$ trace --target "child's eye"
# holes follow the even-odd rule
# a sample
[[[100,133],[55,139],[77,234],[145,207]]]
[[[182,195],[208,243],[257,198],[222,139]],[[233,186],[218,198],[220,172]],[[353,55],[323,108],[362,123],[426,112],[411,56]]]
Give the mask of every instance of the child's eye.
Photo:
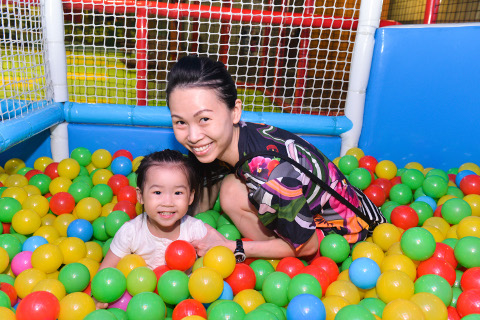
[[[181,191],[177,191],[176,190],[175,195],[181,195],[184,193]]]
[[[207,118],[209,117],[204,117],[200,119],[200,122],[205,122],[211,119]]]
[[[155,196],[156,195],[160,195],[162,193],[159,191],[154,191]]]

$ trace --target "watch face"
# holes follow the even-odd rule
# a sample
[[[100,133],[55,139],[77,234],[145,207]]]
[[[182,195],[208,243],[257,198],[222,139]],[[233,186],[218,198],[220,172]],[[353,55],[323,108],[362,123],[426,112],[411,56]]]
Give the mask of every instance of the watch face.
[[[235,253],[236,262],[239,263],[241,263],[245,261],[246,257],[246,255],[245,254],[241,252],[236,252],[238,253]]]

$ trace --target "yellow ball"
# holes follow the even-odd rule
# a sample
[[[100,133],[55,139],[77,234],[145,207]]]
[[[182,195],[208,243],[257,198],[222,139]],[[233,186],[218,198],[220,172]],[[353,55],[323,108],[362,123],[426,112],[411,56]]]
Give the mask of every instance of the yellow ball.
[[[469,204],[472,210],[472,216],[480,216],[480,195],[474,194],[469,194],[471,195],[467,195],[462,199],[464,200]]]
[[[470,216],[463,218],[457,226],[457,233],[458,239],[460,239],[469,236],[480,238],[480,217],[474,216]]]
[[[392,161],[388,160],[381,160],[377,165],[375,169],[375,174],[376,174],[378,178],[384,178],[389,180],[395,177],[397,172],[397,168],[395,164]]]
[[[365,299],[370,298],[378,298],[377,291],[376,293],[376,289],[375,287],[366,291],[364,297]]]
[[[33,287],[32,292],[41,291],[46,291],[51,293],[56,296],[59,301],[66,296],[66,291],[64,285],[57,279],[46,279],[40,281]]]
[[[17,292],[18,297],[22,299],[27,295],[32,292],[33,289],[38,282],[47,278],[45,272],[35,268],[31,268],[23,271],[17,276],[14,283],[14,287]]]
[[[59,271],[57,269],[57,271],[50,273],[47,274],[47,279],[51,279],[58,280]]]
[[[145,267],[146,263],[144,259],[139,255],[133,254],[129,254],[120,259],[116,267],[118,269],[127,277],[130,272],[134,269],[138,267]]]
[[[97,169],[91,162],[90,164],[86,166],[86,168],[89,174],[91,173],[96,169]]]
[[[77,219],[71,214],[65,213],[67,214],[62,214],[56,217],[53,223],[53,225],[57,230],[60,236],[66,237],[67,235],[67,231],[69,224],[73,221]]]
[[[363,257],[369,258],[373,260],[380,266],[385,255],[381,247],[374,243],[366,242],[359,242],[354,248],[352,252],[352,260],[354,260],[358,258]]]
[[[424,314],[419,306],[418,306],[413,302],[407,299],[400,298],[402,299],[397,299],[387,304],[384,309],[382,316],[382,320],[426,320]]]
[[[113,173],[110,171],[106,169],[99,169],[93,174],[92,179],[92,181],[94,185],[103,184],[108,184],[109,179],[113,176]]]
[[[53,242],[60,237],[60,236],[56,228],[52,225],[45,225],[40,227],[37,231],[35,231],[33,235],[36,236],[41,236],[45,238],[49,243]]]
[[[458,239],[457,232],[458,225],[452,225],[447,232],[445,239],[451,238]]]
[[[49,190],[52,195],[55,195],[56,193],[63,192],[68,192],[69,187],[71,186],[72,182],[71,180],[65,177],[55,177],[51,182],[49,186]]]
[[[5,172],[10,175],[17,173],[17,171],[25,167],[27,167],[26,166],[23,160],[16,158],[12,158],[5,163],[4,168]]]
[[[339,162],[341,158],[342,157],[337,157],[332,160],[332,161],[335,165],[336,166],[338,167],[339,166]]]
[[[81,259],[77,262],[86,266],[90,273],[90,281],[92,280],[96,273],[97,273],[100,266],[100,263],[90,258],[86,257]]]
[[[63,263],[66,264],[77,262],[81,259],[86,257],[87,251],[86,247],[85,242],[80,239],[76,237],[68,237],[62,241],[59,245],[59,247],[62,253],[63,259]]]
[[[393,244],[392,244],[385,254],[385,256],[396,254],[403,254],[403,251],[401,249],[400,241]]]
[[[135,172],[138,168],[141,162],[142,159],[143,161],[144,156],[139,156],[135,158],[132,162],[132,171]]]
[[[381,272],[383,273],[389,270],[396,270],[401,271],[408,275],[411,280],[415,281],[417,273],[415,263],[411,259],[406,256],[402,254],[392,254],[394,255],[389,255],[384,258],[381,266],[380,267]]]
[[[90,222],[92,222],[101,215],[102,210],[102,206],[100,202],[100,201],[95,198],[91,197],[87,197],[82,199],[76,204],[75,210],[76,214],[79,219],[84,219]]]
[[[41,224],[41,219],[39,215],[34,211],[30,209],[23,209],[15,213],[12,219],[11,225],[15,231],[23,235],[28,235],[32,234],[40,228]]]
[[[191,275],[189,279],[188,286],[189,291],[192,297],[196,300],[202,303],[211,303],[219,298],[223,290],[223,280],[220,274],[216,271],[210,268],[206,267],[202,267],[194,271]]]
[[[405,169],[416,169],[422,172],[424,171],[424,168],[420,163],[416,162],[411,162],[406,165],[405,164]]]
[[[401,233],[395,225],[388,223],[384,223],[379,225],[374,229],[372,237],[374,243],[377,245],[385,252],[390,248],[390,246],[399,241],[400,241]]]
[[[8,268],[10,261],[9,256],[6,250],[2,247],[0,247],[0,273],[3,273]]]
[[[46,167],[53,162],[54,162],[52,158],[48,157],[40,157],[36,159],[34,163],[34,169],[44,172]]]
[[[435,169],[430,167],[428,168],[424,168],[423,172],[425,176],[429,171],[431,171],[433,169]]]
[[[280,260],[276,259],[271,259],[267,260],[274,268],[276,270],[278,263],[279,265]]]
[[[327,288],[325,293],[325,297],[334,296],[339,296],[344,298],[351,304],[358,304],[360,300],[360,294],[358,289],[351,281],[343,280],[336,280],[330,284]]]
[[[53,226],[54,220],[55,222],[56,216],[54,214],[48,213],[46,215],[42,217],[42,226]]]
[[[62,236],[58,237],[60,238],[55,239],[52,243],[53,244],[58,246],[68,237]]]
[[[4,190],[1,196],[3,198],[8,197],[13,198],[20,202],[22,204],[27,199],[28,195],[28,194],[23,188],[17,187],[11,187]]]
[[[349,274],[349,270],[347,269],[339,273],[339,274],[336,280],[343,280],[350,281]]]
[[[378,296],[383,302],[388,303],[394,300],[399,299],[409,299],[414,293],[414,283],[412,279],[405,273],[401,271],[395,270],[388,270],[381,274],[377,281],[376,287]]]
[[[42,194],[39,188],[33,185],[25,185],[27,186],[22,187],[27,193],[28,197],[35,195],[42,195]]]
[[[24,201],[22,205],[23,209],[29,209],[34,211],[42,218],[48,214],[49,210],[49,204],[48,199],[41,195],[31,195]]]
[[[448,313],[447,308],[441,299],[432,293],[422,292],[413,295],[409,300],[413,302],[418,306],[419,306],[425,316],[425,320],[448,320]]]
[[[0,307],[0,319],[5,320],[16,320],[16,317],[14,312],[10,309],[6,307]]]
[[[116,205],[113,203],[106,203],[102,208],[101,216],[107,217],[113,210],[113,207]]]
[[[325,320],[334,320],[337,313],[344,307],[350,304],[345,298],[338,296],[330,296],[322,298],[322,301],[324,305],[326,312],[326,316]]]
[[[35,249],[36,250],[32,253],[31,260],[32,266],[37,269],[46,273],[51,273],[56,271],[62,265],[63,261],[63,256],[61,251],[58,246],[53,244],[48,243],[42,245]]]
[[[427,219],[426,219],[422,226],[431,226],[435,227],[440,230],[443,235],[445,236],[448,231],[449,227],[450,229],[450,225],[447,221],[440,217],[431,217]]]
[[[5,187],[23,187],[27,185],[28,185],[28,180],[25,176],[18,174],[11,174],[3,183]]]
[[[354,148],[350,148],[346,153],[346,155],[352,155],[358,160],[364,156],[365,156],[365,154],[363,150],[359,148],[355,147]]]
[[[86,249],[87,250],[86,255],[87,258],[90,258],[100,263],[102,261],[103,257],[102,247],[96,242],[92,241],[90,241],[85,243]]]
[[[265,300],[261,293],[253,289],[246,289],[241,291],[234,297],[233,301],[237,303],[242,307],[246,314],[247,313],[248,313],[255,309],[260,305],[265,303]]]
[[[480,168],[477,164],[469,162],[470,163],[465,163],[460,166],[458,170],[458,172],[460,172],[464,170],[470,170],[474,172],[478,175],[480,175]]]
[[[0,173],[0,182],[4,183],[5,181],[9,176],[8,174],[4,173]]]
[[[92,155],[92,164],[97,168],[106,168],[111,164],[112,160],[112,156],[110,152],[104,149],[97,149]]]
[[[217,246],[212,248],[204,255],[203,264],[206,268],[207,267],[211,268],[215,270],[224,278],[228,277],[235,269],[236,261],[234,254],[231,250],[223,246]]]
[[[76,292],[66,295],[60,302],[60,312],[57,320],[76,320],[83,319],[90,313],[96,310],[96,306],[94,301],[92,297],[86,293],[80,292]]]
[[[65,177],[71,180],[72,180],[77,177],[80,172],[80,166],[78,162],[74,159],[70,158],[68,158],[60,161],[57,168],[58,175],[61,177]]]
[[[435,240],[435,242],[441,242],[445,239],[445,235],[437,228],[433,226],[423,226],[421,227],[427,230],[431,233]]]
[[[198,315],[189,315],[191,316],[187,316],[181,319],[182,320],[205,320],[205,318]]]

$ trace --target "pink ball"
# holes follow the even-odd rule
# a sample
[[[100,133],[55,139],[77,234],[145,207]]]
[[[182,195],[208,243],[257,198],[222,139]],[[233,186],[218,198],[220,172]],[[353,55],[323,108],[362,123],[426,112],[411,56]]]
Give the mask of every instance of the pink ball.
[[[11,262],[11,269],[15,276],[19,275],[22,271],[32,268],[31,259],[32,253],[34,252],[28,251],[23,251],[14,256],[14,257]]]
[[[128,293],[127,289],[122,296],[120,298],[113,302],[109,304],[108,308],[118,308],[123,310],[126,311],[128,304],[132,298],[132,296]]]

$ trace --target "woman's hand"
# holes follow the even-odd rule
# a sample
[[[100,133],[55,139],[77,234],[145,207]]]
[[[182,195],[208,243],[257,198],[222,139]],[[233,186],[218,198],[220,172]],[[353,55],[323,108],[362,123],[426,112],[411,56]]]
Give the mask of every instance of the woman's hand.
[[[216,230],[210,226],[206,225],[207,229],[207,233],[205,237],[199,240],[195,240],[191,243],[196,250],[199,256],[204,256],[209,249],[216,246],[225,246],[233,251],[233,241],[228,240],[221,234]]]

